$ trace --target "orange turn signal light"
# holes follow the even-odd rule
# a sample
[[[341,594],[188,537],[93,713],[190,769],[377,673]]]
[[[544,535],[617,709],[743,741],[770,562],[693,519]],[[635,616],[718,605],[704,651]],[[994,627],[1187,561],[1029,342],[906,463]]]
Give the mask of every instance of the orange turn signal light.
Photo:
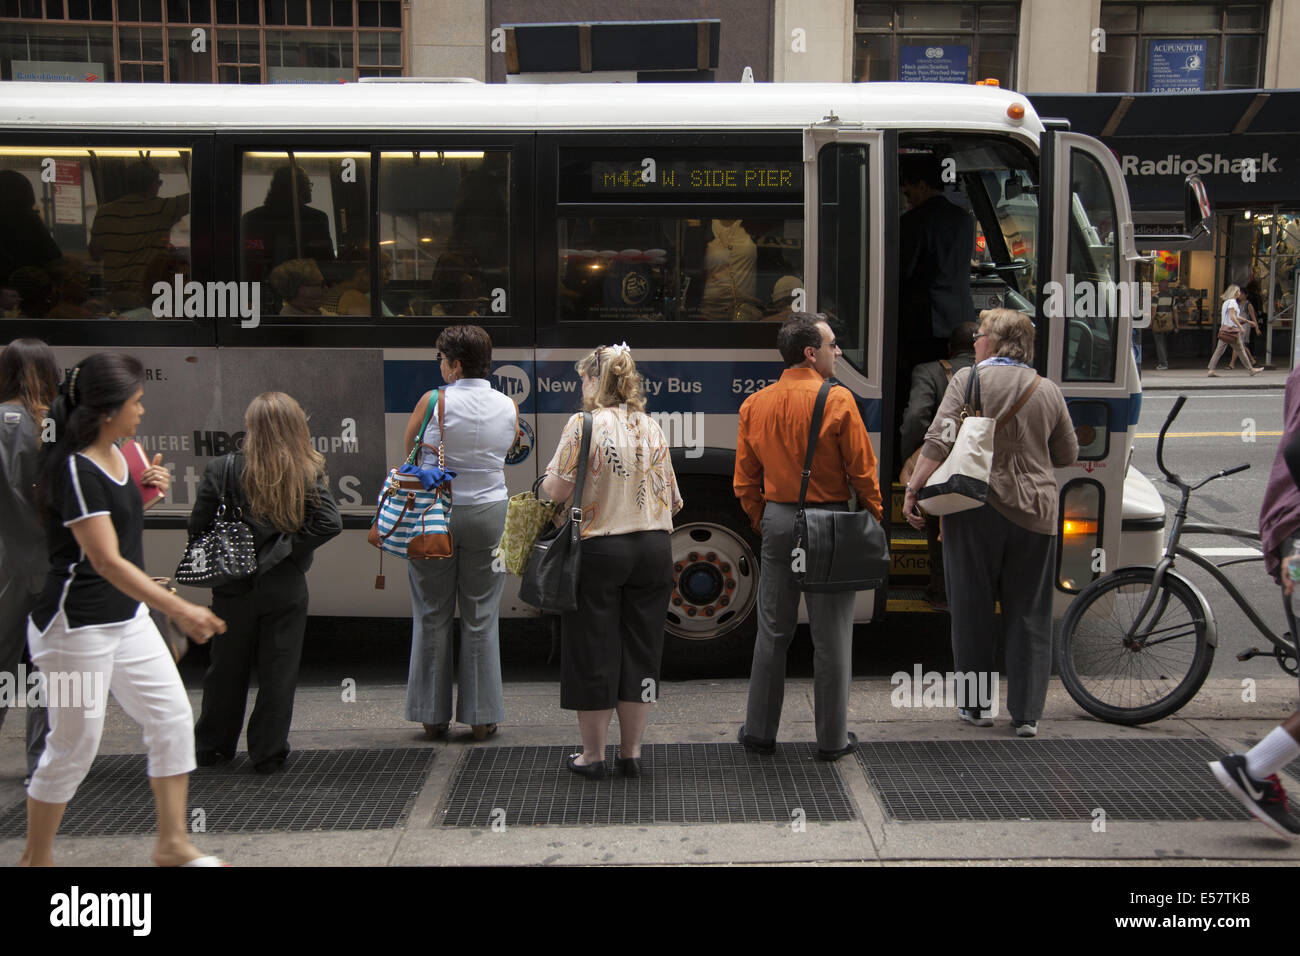
[[[1007,107],[1007,113],[1008,117],[1014,120],[1020,120],[1024,118],[1025,112],[1024,104],[1018,103],[1014,103]]]

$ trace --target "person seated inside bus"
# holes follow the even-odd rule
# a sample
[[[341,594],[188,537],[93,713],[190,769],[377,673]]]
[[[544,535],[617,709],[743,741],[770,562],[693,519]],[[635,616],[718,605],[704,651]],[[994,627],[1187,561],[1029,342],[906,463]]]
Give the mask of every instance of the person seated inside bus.
[[[165,198],[158,195],[164,180],[157,167],[146,159],[126,166],[124,173],[125,194],[100,206],[93,221],[88,249],[91,259],[103,262],[104,290],[113,309],[125,310],[147,304],[141,293],[141,280],[154,254],[167,249],[174,226],[190,212],[189,193]]]
[[[13,169],[0,170],[0,288],[9,292],[4,297],[5,314],[18,311],[20,296],[10,281],[13,271],[24,266],[42,268],[62,256],[62,252],[51,236],[36,207],[35,191],[31,181],[23,172]]]
[[[300,258],[288,260],[273,269],[268,279],[269,284],[281,303],[279,311],[279,316],[319,316],[324,294],[324,279],[318,266],[313,259]]]
[[[47,269],[55,285],[56,299],[48,314],[48,318],[69,319],[92,319],[102,312],[103,302],[89,302],[90,280],[81,261],[70,257],[63,257],[49,264]]]
[[[741,221],[714,219],[711,224],[712,238],[706,246],[704,256],[704,284],[698,318],[707,321],[757,320],[763,316],[756,294],[757,278],[757,247]]]
[[[485,305],[481,293],[481,269],[477,258],[472,251],[445,251],[438,259],[430,284],[430,316],[459,316],[476,317],[482,314]]]
[[[802,280],[796,276],[786,275],[777,280],[773,288],[769,312],[762,317],[764,321],[784,322],[795,311],[793,307],[796,290],[802,287]]]
[[[48,317],[50,310],[57,300],[57,293],[52,277],[46,269],[33,266],[23,266],[14,270],[9,279],[9,285],[16,293],[19,301],[17,312],[14,317],[31,319]]]
[[[328,215],[310,205],[313,186],[309,173],[295,163],[287,163],[274,170],[263,204],[245,213],[241,220],[241,279],[248,281],[267,281],[275,268],[286,261],[297,259],[312,259],[318,262],[331,262],[335,259]]]
[[[116,320],[142,321],[154,319],[183,319],[183,303],[179,314],[170,314],[154,307],[158,297],[154,290],[156,285],[161,282],[173,288],[178,276],[183,287],[190,279],[191,274],[189,257],[174,250],[170,249],[155,254],[151,259],[141,280],[140,295],[146,299],[145,303],[132,309],[117,311],[105,311],[99,314]]]

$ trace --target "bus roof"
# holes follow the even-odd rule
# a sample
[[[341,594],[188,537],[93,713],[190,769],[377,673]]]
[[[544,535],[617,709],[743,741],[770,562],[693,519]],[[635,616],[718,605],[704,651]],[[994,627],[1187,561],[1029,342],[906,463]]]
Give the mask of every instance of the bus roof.
[[[812,84],[808,83],[666,84],[489,84],[433,82],[266,85],[89,83],[6,82],[0,85],[0,127],[134,129],[467,129],[500,131],[646,129],[796,129],[819,123],[833,112],[844,125],[883,128],[1019,131],[1036,142],[1043,128],[1027,97],[1012,91],[973,85],[909,83]],[[1015,102],[1024,108],[1023,120],[1010,120],[1006,111]]]

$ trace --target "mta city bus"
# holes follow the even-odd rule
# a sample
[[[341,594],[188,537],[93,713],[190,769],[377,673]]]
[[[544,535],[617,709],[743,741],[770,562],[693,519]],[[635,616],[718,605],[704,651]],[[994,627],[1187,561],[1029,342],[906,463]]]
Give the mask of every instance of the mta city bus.
[[[141,442],[176,474],[170,498],[146,517],[149,570],[168,574],[184,550],[186,517],[206,460],[239,446],[247,401],[269,388],[294,394],[306,410],[346,524],[342,537],[320,552],[310,576],[313,616],[409,617],[409,594],[401,562],[385,561],[386,588],[375,588],[379,554],[365,542],[382,476],[403,458],[403,430],[421,393],[440,382],[434,344],[440,328],[469,321],[487,328],[494,342],[492,382],[518,404],[521,435],[505,466],[511,494],[528,489],[550,459],[563,424],[581,400],[573,362],[596,345],[627,341],[645,377],[648,407],[665,428],[685,503],[672,536],[676,586],[665,616],[668,664],[701,663],[747,657],[755,629],[759,545],[731,491],[739,404],[782,374],[774,333],[790,309],[833,315],[843,353],[836,377],[855,395],[878,457],[894,564],[887,586],[858,594],[856,620],[900,631],[925,605],[926,548],[901,519],[897,461],[899,349],[899,163],[914,155],[941,163],[946,197],[973,217],[972,310],[1008,305],[1036,317],[1036,368],[1061,386],[1079,436],[1079,462],[1057,472],[1061,505],[1055,576],[1058,618],[1071,596],[1108,568],[1154,560],[1161,543],[1165,507],[1148,481],[1128,467],[1141,393],[1130,343],[1135,311],[1131,297],[1099,294],[1073,309],[1076,287],[1130,288],[1137,251],[1122,170],[1102,143],[1037,117],[1025,96],[991,87],[916,84],[490,85],[430,81],[297,87],[5,84],[0,91],[0,177],[4,182],[4,232],[27,234],[31,261],[1,278],[6,335],[44,337],[67,365],[93,350],[130,350],[148,368]],[[502,616],[532,617],[511,579]]]

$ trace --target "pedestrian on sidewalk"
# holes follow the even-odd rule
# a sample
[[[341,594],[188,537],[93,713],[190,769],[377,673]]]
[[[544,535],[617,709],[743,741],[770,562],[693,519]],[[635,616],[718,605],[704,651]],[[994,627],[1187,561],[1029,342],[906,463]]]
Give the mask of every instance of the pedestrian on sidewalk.
[[[173,657],[144,605],[168,615],[193,639],[201,644],[227,628],[209,609],[192,604],[157,584],[143,570],[143,500],[117,442],[134,435],[142,415],[144,368],[137,358],[100,352],[75,365],[49,411],[58,440],[45,445],[41,454],[37,502],[43,512],[50,564],[46,583],[29,618],[28,639],[34,663],[64,691],[47,706],[51,733],[27,791],[27,838],[20,865],[53,866],[53,840],[67,804],[90,769],[102,736],[107,689],[143,728],[159,829],[152,857],[156,865],[216,866],[222,862],[202,853],[189,842],[187,809],[188,775],[195,768],[192,712]],[[158,456],[141,474],[141,484],[167,491],[171,478]]]
[[[1300,561],[1295,552],[1300,540],[1300,367],[1289,374],[1284,394],[1284,429],[1266,487],[1259,520],[1261,542],[1267,573],[1282,584],[1284,613],[1292,638],[1300,633],[1290,600],[1296,585],[1291,575]],[[1300,822],[1288,809],[1286,794],[1276,773],[1300,754],[1300,708],[1244,755],[1233,753],[1209,764],[1217,780],[1242,803],[1251,814],[1279,835],[1293,840],[1300,836]]]
[[[957,435],[951,424],[960,421],[970,375],[979,374],[980,414],[999,419],[986,505],[943,516],[943,545],[955,667],[960,674],[977,674],[976,688],[991,688],[999,625],[994,606],[999,600],[1008,674],[1008,710],[1017,736],[1035,737],[1045,702],[1051,666],[1053,574],[1058,511],[1058,489],[1054,469],[1072,465],[1079,451],[1073,425],[1059,386],[1037,374],[1032,366],[1035,332],[1032,321],[1023,313],[1007,309],[983,310],[976,340],[976,366],[955,374],[928,432],[915,473],[905,489],[903,514],[914,529],[924,527],[924,515],[918,510],[917,493],[951,452]],[[991,701],[983,700],[959,708],[960,719],[978,726],[992,726]]]
[[[1255,367],[1242,342],[1242,333],[1247,320],[1242,318],[1239,302],[1244,296],[1239,286],[1234,283],[1226,289],[1222,297],[1221,325],[1218,333],[1219,339],[1209,364],[1207,375],[1211,377],[1217,377],[1216,366],[1224,352],[1230,348],[1242,361],[1252,377],[1263,369]]]
[[[290,751],[288,740],[308,610],[307,572],[312,565],[314,551],[342,531],[338,508],[324,479],[324,457],[312,447],[306,417],[295,399],[283,392],[267,392],[255,397],[246,410],[244,450],[212,460],[206,467],[187,526],[191,537],[208,530],[224,499],[238,510],[252,531],[258,566],[255,575],[213,589],[213,608],[228,624],[228,631],[212,644],[210,665],[204,677],[202,705],[194,733],[197,763],[209,767],[234,757],[243,727],[251,672],[258,673],[258,691],[247,734],[249,758],[257,772],[268,773],[281,769]]]
[[[27,620],[43,587],[49,564],[42,519],[34,498],[43,423],[58,392],[60,373],[54,354],[44,342],[37,339],[16,339],[0,352],[0,572],[0,674],[16,674],[27,642]],[[25,708],[26,738],[26,776],[30,778],[42,754],[49,725],[45,706],[30,705]],[[0,706],[0,727],[10,708]]]
[[[674,516],[683,505],[666,440],[657,422],[646,414],[643,381],[626,343],[596,349],[577,362],[585,410],[592,414],[588,459],[581,459],[583,414],[574,414],[566,424],[540,489],[542,496],[562,504],[572,500],[579,468],[587,469],[582,497],[581,542],[576,610],[561,614],[561,708],[577,711],[583,750],[568,757],[567,768],[582,776],[596,779],[606,777],[605,746],[611,717],[617,709],[620,729],[618,768],[627,777],[639,776],[642,741],[651,703],[658,699],[665,615],[675,583],[670,539]]]
[[[738,741],[751,752],[773,754],[783,705],[787,653],[795,632],[801,591],[795,590],[791,557],[796,543],[794,523],[814,408],[823,383],[834,376],[836,358],[842,353],[825,316],[794,312],[779,328],[776,344],[787,367],[778,381],[745,399],[739,414],[734,490],[754,529],[762,535],[758,605],[758,629],[751,671],[745,721],[738,731]],[[843,387],[830,389],[813,461],[806,507],[846,512],[851,490],[859,506],[882,519],[882,502],[874,451],[852,394]],[[855,591],[804,593],[814,649],[814,705],[818,758],[831,762],[850,752],[858,741],[847,729]]]
[[[405,707],[406,720],[421,722],[428,740],[444,738],[453,718],[453,676],[459,687],[454,713],[457,722],[470,725],[473,738],[479,742],[496,733],[504,714],[498,626],[506,575],[493,567],[493,556],[504,530],[508,499],[504,463],[518,436],[518,415],[516,403],[490,384],[492,341],[486,330],[473,324],[445,327],[436,339],[443,385],[424,394],[414,407],[403,438],[407,454],[420,444],[419,469],[437,467],[441,444],[446,471],[454,473],[454,504],[448,524],[454,547],[450,557],[407,562],[412,605],[412,644]],[[453,618],[460,608],[460,647],[458,669],[453,666]],[[442,421],[429,403],[442,403]]]

